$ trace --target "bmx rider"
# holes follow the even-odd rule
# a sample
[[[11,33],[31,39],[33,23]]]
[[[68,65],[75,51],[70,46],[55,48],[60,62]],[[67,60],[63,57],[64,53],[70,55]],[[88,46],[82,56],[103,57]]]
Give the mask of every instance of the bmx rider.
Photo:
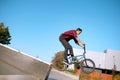
[[[83,48],[84,48],[84,44],[80,39],[79,37],[78,39],[78,35],[81,34],[82,30],[81,28],[77,28],[76,30],[70,30],[65,32],[60,35],[59,39],[61,43],[64,47],[65,49],[64,54],[64,58],[67,63],[68,63],[67,57],[68,55],[68,51],[69,53],[72,57],[74,57],[73,50],[72,46],[70,45],[69,41],[73,39],[75,43]],[[74,58],[71,59],[74,61]]]

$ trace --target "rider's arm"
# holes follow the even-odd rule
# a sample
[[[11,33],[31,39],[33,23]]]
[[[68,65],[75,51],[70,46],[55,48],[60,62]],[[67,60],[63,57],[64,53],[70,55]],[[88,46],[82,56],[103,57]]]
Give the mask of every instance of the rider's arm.
[[[81,39],[77,37],[76,40],[77,40],[77,44],[83,48],[84,48],[84,43],[80,40]]]

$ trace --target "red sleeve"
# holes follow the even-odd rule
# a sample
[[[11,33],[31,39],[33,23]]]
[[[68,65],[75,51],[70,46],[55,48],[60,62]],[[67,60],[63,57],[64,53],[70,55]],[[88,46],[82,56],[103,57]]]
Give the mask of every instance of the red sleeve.
[[[74,36],[73,40],[74,38],[75,43],[79,43],[78,42],[76,38],[78,37],[76,31],[74,31],[73,38]]]

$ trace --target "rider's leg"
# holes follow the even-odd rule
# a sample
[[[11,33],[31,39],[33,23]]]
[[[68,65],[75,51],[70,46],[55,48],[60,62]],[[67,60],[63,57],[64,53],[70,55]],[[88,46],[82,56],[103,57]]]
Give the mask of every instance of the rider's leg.
[[[75,60],[76,62],[76,58],[74,57],[73,50],[72,46],[69,44],[68,49],[72,58],[73,63]]]
[[[69,48],[68,49],[69,44],[66,40],[66,39],[60,37],[59,39],[62,44],[63,45],[65,49],[64,54],[64,58],[66,61],[67,63],[68,61],[67,57]]]
[[[70,51],[70,55],[73,57],[74,56],[73,52],[73,48],[72,47],[68,42],[67,40],[66,42],[66,39],[60,37],[59,39],[63,46],[64,46],[65,50],[64,55],[64,59],[67,60],[68,63],[67,57],[68,53],[68,51]]]
[[[77,60],[74,58],[73,50],[72,46],[68,43],[67,47],[65,49],[65,53],[67,53],[68,54],[68,50],[69,52],[70,56],[71,54],[72,60],[73,61]],[[67,55],[66,55],[66,56],[67,56]]]
[[[71,57],[74,57],[73,50],[72,46],[69,44],[68,48],[70,52]]]
[[[68,55],[68,49],[66,47],[64,53],[64,58],[68,64],[67,53]]]

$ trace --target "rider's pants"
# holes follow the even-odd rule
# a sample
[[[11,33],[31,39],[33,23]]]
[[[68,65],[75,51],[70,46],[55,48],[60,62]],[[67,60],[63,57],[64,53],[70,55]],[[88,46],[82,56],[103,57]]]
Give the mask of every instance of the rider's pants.
[[[68,51],[69,53],[72,57],[74,56],[73,52],[73,48],[72,47],[68,42],[68,41],[60,36],[59,39],[63,46],[64,46],[65,50],[64,55],[64,59],[68,61],[67,59]]]

